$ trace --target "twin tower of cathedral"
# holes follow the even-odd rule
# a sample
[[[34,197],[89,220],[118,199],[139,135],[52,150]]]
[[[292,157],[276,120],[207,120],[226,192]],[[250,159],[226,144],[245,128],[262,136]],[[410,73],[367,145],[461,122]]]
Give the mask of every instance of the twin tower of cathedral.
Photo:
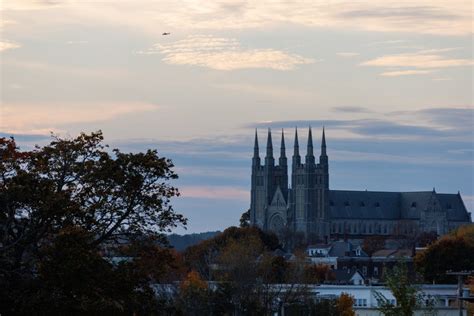
[[[310,233],[323,240],[329,236],[330,220],[328,212],[329,206],[329,170],[324,128],[322,133],[321,150],[318,163],[316,163],[313,148],[312,132],[310,127],[308,133],[308,140],[305,158],[303,163],[300,154],[297,129],[295,130],[294,149],[291,168],[291,188],[288,184],[288,164],[286,154],[284,134],[283,129],[281,136],[280,155],[277,166],[273,154],[272,134],[269,128],[267,138],[266,153],[263,166],[260,160],[257,130],[255,134],[254,154],[252,160],[251,193],[250,219],[252,224],[266,230],[271,230],[279,233],[287,229],[293,232],[303,232],[307,237]]]

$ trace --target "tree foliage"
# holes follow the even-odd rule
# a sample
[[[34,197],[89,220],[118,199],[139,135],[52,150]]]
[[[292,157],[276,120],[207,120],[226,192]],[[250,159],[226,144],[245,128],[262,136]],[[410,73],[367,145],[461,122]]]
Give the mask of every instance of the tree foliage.
[[[386,316],[410,316],[414,315],[414,311],[422,306],[426,308],[426,314],[431,315],[433,312],[432,307],[435,305],[432,297],[424,295],[419,288],[414,282],[413,278],[409,275],[407,267],[403,262],[400,262],[392,269],[387,272],[385,279],[386,285],[391,291],[395,299],[395,305],[381,293],[376,291],[375,294],[379,306],[379,310]]]
[[[113,269],[99,254],[99,250],[106,245],[113,245],[117,239],[130,239],[136,236],[153,236],[157,242],[164,242],[163,233],[178,225],[186,225],[186,219],[174,211],[170,203],[171,198],[179,195],[179,191],[168,183],[177,178],[170,160],[159,156],[156,150],[149,150],[143,153],[124,153],[117,149],[111,150],[104,144],[101,131],[89,134],[82,134],[72,139],[54,138],[48,145],[29,151],[20,151],[13,139],[0,138],[0,293],[2,310],[24,309],[28,306],[38,306],[54,313],[60,312],[68,302],[85,311],[89,311],[112,308],[119,312],[124,311],[123,306],[135,306],[129,301],[125,305],[122,293],[117,293],[113,288],[124,290],[129,298],[135,297],[137,286],[142,294],[148,291],[141,280],[148,280],[148,274],[158,274],[146,267],[147,277],[133,279],[140,270],[139,266],[129,269]],[[112,282],[113,278],[120,279],[126,286],[122,287]],[[145,265],[144,256],[135,263]]]
[[[240,218],[240,227],[242,228],[251,226],[250,225],[250,209],[242,213],[242,214]]]
[[[375,252],[379,250],[384,249],[385,245],[385,238],[382,236],[378,236],[374,235],[376,236],[369,236],[363,239],[362,249],[370,256]]]
[[[459,228],[448,235],[446,235],[430,245],[426,250],[416,255],[415,260],[415,264],[417,269],[424,277],[428,282],[451,283],[455,283],[456,279],[452,276],[445,275],[447,271],[466,271],[474,270],[474,224],[459,227]]]

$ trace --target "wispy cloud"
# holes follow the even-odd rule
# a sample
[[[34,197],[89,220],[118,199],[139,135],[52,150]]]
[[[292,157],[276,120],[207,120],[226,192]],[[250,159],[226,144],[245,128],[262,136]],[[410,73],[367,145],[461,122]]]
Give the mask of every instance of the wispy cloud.
[[[278,70],[292,70],[298,65],[313,63],[316,60],[272,49],[252,49],[242,47],[236,39],[230,38],[223,38],[207,35],[199,35],[195,36],[190,36],[185,39],[166,44],[157,44],[150,50],[139,53],[144,54],[154,54],[159,53],[164,55],[163,60],[165,63],[178,65],[189,65],[206,67],[217,70],[222,70],[226,71],[233,70],[255,68],[264,68]]]
[[[371,112],[370,110],[364,107],[356,106],[336,106],[338,107],[333,107],[333,110],[339,112],[360,113],[366,113]]]
[[[11,42],[1,41],[0,42],[0,52],[4,51],[21,47],[19,44]]]
[[[18,0],[5,2],[3,10],[34,10],[43,8],[60,12],[68,19],[74,18],[86,19],[106,24],[122,25],[141,28],[147,32],[158,35],[164,29],[157,27],[157,20],[160,26],[180,30],[191,30],[254,29],[270,27],[283,24],[300,25],[316,28],[352,29],[379,32],[400,32],[455,36],[472,34],[472,23],[471,5],[469,1],[420,0],[404,1],[390,1],[368,0],[362,1],[336,0],[329,3],[325,1],[315,1],[309,2],[305,0],[264,2],[257,0],[242,1],[238,0],[212,1],[201,2],[181,0],[148,1],[140,0],[102,1],[99,11],[97,6],[87,6],[79,1],[46,1]]]
[[[340,57],[349,58],[357,56],[361,55],[360,54],[355,52],[339,52],[335,54]]]
[[[224,199],[239,200],[248,201],[249,197],[250,197],[249,190],[246,188],[227,186],[182,186],[180,189],[181,194],[183,197],[194,198],[203,198]]]
[[[410,53],[388,55],[369,60],[360,64],[363,66],[388,67],[402,67],[425,68],[442,68],[451,67],[468,66],[474,64],[473,60],[461,58],[451,58],[435,53],[440,52],[444,52],[448,50],[426,50]]]
[[[384,72],[379,75],[389,77],[403,76],[418,75],[422,75],[429,74],[434,72],[434,70],[400,70],[396,71],[390,71]]]
[[[131,104],[109,103],[85,103],[80,105],[76,104],[46,104],[39,106],[36,104],[2,104],[2,120],[1,124],[3,132],[7,133],[24,134],[46,134],[50,132],[61,132],[62,127],[68,124],[89,122],[106,121],[125,114],[138,112],[151,111],[158,109],[157,105],[143,103]]]

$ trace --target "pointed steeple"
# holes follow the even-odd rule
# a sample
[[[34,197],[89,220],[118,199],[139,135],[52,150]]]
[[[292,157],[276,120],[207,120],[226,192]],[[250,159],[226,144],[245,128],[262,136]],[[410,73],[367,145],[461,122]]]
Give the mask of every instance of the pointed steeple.
[[[255,129],[255,133],[254,148],[254,158],[260,157],[259,156],[259,149],[258,140],[257,129]]]
[[[327,156],[326,149],[325,131],[324,125],[323,127],[322,137],[321,150],[321,156]]]
[[[299,152],[299,148],[298,135],[297,127],[295,127],[295,133],[294,146],[293,163],[293,167],[295,167],[301,164],[301,160]]]
[[[282,128],[281,140],[280,155],[280,157],[286,157],[285,148],[284,131]]]
[[[252,158],[253,165],[258,166],[260,165],[259,148],[258,142],[257,129],[255,129],[255,134],[254,147],[254,151],[253,160]]]
[[[273,150],[272,141],[271,130],[269,127],[268,131],[267,142],[266,153],[266,157],[273,157]]]
[[[267,144],[266,151],[265,164],[268,166],[272,166],[274,165],[273,150],[272,141],[271,130],[270,128],[268,129]]]
[[[281,141],[280,152],[279,165],[281,166],[285,166],[287,165],[286,150],[285,146],[284,133],[283,129],[282,128]]]
[[[307,150],[306,159],[306,163],[314,163],[313,144],[312,137],[312,133],[311,126],[309,127],[308,136]]]
[[[297,127],[295,127],[295,131],[294,148],[294,156],[299,156],[299,149],[298,134]]]
[[[321,165],[324,165],[326,169],[328,166],[328,158],[326,150],[326,144],[325,133],[325,129],[323,125],[322,139],[321,144],[321,152],[319,160]]]

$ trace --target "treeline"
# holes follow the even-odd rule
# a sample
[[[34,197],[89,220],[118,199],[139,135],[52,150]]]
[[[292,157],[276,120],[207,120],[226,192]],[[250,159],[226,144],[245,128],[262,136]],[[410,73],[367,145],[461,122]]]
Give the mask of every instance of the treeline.
[[[208,232],[196,233],[181,235],[175,234],[171,234],[166,236],[169,243],[172,247],[178,251],[182,251],[189,247],[197,244],[202,241],[213,237],[217,235],[221,231],[210,231]]]
[[[354,315],[352,298],[346,294],[332,300],[319,300],[312,291],[313,285],[332,280],[334,276],[328,266],[307,263],[304,251],[296,251],[289,259],[282,250],[282,245],[276,235],[264,232],[254,227],[231,227],[211,238],[202,241],[179,252],[171,247],[165,235],[174,227],[186,224],[187,220],[172,208],[171,199],[180,193],[170,182],[178,176],[172,171],[173,163],[152,150],[134,154],[108,149],[103,143],[102,133],[83,134],[73,139],[54,138],[49,145],[29,151],[21,151],[13,139],[0,138],[0,314],[48,314],[181,315],[270,315],[285,308],[285,315]],[[474,269],[474,231],[472,226],[458,231],[432,244],[416,262],[420,272],[429,280],[442,281],[441,277],[447,269]]]

